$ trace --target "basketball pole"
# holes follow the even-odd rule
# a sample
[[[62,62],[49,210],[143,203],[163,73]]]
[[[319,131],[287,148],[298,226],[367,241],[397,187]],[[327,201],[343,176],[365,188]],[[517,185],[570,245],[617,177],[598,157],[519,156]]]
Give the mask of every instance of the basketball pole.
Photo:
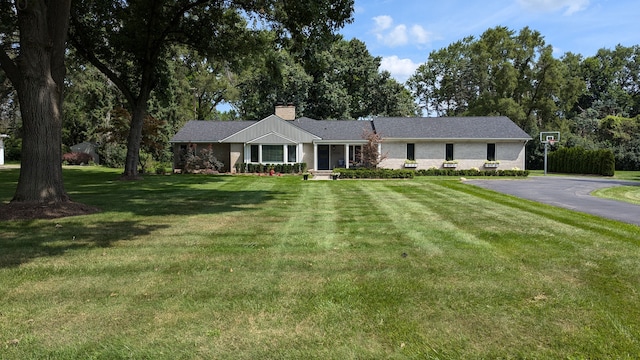
[[[544,144],[544,174],[546,177],[547,173],[547,163],[548,145],[548,141],[545,141]]]

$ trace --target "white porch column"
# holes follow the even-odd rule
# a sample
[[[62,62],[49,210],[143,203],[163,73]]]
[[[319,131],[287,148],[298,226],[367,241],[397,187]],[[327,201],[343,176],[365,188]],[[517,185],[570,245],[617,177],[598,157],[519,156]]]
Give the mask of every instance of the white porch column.
[[[318,163],[317,148],[317,144],[315,143],[313,143],[313,169],[317,171],[318,169]]]
[[[379,143],[377,144],[378,152],[378,161],[382,155],[382,148],[381,143]]]
[[[345,144],[345,168],[349,168],[349,149],[350,145],[349,144]]]
[[[260,145],[262,144],[258,145],[258,161],[261,165],[262,163],[262,145]]]

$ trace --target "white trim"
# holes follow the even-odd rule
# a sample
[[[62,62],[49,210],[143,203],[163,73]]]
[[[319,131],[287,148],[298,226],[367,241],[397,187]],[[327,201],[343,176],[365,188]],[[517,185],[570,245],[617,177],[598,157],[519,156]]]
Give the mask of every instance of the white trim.
[[[275,136],[281,139],[289,142],[289,144],[293,145],[299,143],[295,141],[284,136],[283,135],[273,131],[270,132],[249,141],[246,143],[256,143],[263,144],[259,141],[269,136]],[[268,144],[271,145],[277,145],[281,143],[275,143],[273,144]],[[283,141],[282,144],[286,144]]]

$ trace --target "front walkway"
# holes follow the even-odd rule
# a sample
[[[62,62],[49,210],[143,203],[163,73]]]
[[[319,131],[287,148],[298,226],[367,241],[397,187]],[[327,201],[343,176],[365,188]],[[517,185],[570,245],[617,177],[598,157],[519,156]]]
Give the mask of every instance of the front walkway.
[[[317,170],[319,171],[314,171],[312,172],[313,176],[310,180],[332,180],[331,173],[332,175],[332,171],[330,170],[327,171],[323,170]]]

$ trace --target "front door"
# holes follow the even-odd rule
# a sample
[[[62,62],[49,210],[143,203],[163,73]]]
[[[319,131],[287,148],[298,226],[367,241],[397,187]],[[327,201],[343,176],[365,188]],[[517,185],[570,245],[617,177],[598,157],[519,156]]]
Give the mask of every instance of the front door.
[[[317,153],[318,169],[316,170],[330,170],[330,146],[328,145],[319,145],[318,144],[317,149],[318,155]]]

